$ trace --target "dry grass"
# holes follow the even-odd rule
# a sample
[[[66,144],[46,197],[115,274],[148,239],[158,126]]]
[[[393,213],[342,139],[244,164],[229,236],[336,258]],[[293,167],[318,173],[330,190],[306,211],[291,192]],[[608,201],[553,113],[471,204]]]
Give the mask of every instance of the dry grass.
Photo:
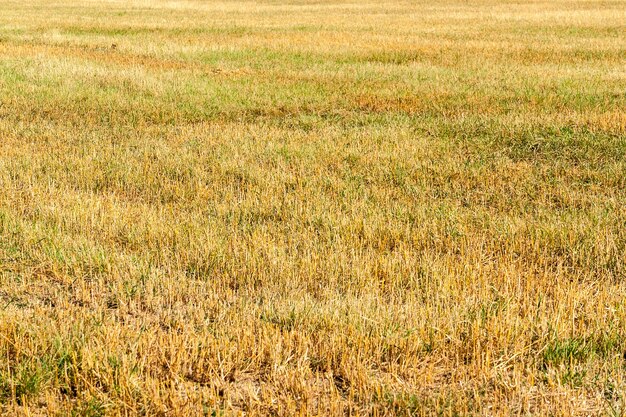
[[[119,416],[124,415],[622,415],[626,410],[626,1],[545,1],[277,2],[0,0],[0,410],[7,415]]]

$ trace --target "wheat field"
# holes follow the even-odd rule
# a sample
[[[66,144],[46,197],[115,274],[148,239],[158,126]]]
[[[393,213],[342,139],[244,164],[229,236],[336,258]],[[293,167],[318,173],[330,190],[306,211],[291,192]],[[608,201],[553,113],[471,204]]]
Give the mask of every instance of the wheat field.
[[[626,403],[626,0],[436,1],[263,0],[258,2],[181,0],[0,0],[0,413],[9,416],[310,416],[625,415]]]

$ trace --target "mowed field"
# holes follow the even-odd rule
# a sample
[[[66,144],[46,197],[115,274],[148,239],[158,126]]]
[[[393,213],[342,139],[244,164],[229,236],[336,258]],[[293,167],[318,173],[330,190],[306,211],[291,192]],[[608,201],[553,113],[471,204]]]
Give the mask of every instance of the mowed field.
[[[626,410],[626,1],[268,1],[58,0],[0,1],[0,412],[6,415],[52,416],[407,415],[622,415]]]

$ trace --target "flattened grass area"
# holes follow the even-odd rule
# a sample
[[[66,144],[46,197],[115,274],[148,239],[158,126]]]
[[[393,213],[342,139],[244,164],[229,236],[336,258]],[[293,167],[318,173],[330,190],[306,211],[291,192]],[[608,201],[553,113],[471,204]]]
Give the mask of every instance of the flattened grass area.
[[[626,409],[626,1],[290,1],[237,2],[140,0],[0,1],[0,411],[7,415],[111,416],[122,415],[587,415],[624,413]]]

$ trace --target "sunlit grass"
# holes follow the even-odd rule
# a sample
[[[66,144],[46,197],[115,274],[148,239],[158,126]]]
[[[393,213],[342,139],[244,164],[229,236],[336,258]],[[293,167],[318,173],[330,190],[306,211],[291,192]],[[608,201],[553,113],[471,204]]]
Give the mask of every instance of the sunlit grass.
[[[588,415],[624,413],[626,402],[626,285],[626,3],[619,1],[489,2],[318,2],[94,1],[0,1],[0,405],[5,415]]]

